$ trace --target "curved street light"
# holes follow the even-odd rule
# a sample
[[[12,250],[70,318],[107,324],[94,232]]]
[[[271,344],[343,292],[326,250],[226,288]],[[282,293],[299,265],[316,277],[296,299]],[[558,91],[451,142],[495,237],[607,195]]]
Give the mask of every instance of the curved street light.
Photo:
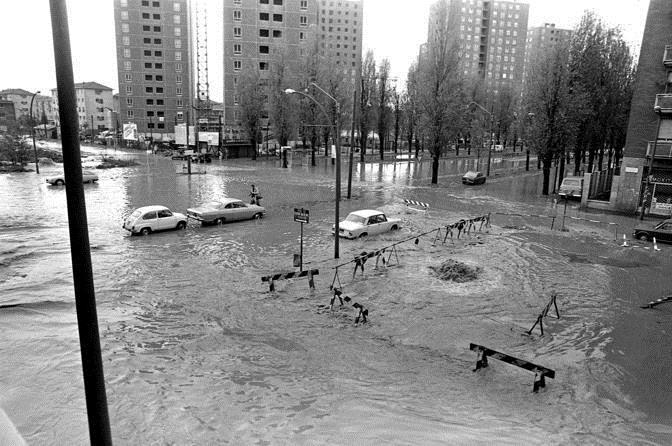
[[[335,235],[334,256],[335,260],[339,258],[339,237],[340,239],[339,223],[341,184],[341,163],[340,158],[341,154],[340,139],[340,103],[333,97],[315,83],[310,83],[334,102],[336,106],[336,116],[334,125],[336,148],[336,158],[335,162],[336,166],[335,212],[334,237]],[[285,94],[299,94],[309,99],[315,103],[329,120],[330,118],[324,106],[308,93],[288,88],[284,90]]]
[[[33,117],[33,102],[36,96],[41,91],[36,91],[32,96],[30,104],[30,120],[32,140],[33,141],[34,155],[35,162],[36,174],[39,174],[39,168],[37,154],[35,138],[34,126]]]

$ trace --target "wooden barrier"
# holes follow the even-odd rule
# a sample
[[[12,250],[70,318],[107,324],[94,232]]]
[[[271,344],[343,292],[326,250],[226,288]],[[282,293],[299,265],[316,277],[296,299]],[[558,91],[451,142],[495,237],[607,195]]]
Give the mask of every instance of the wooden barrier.
[[[669,302],[672,302],[672,296],[668,296],[666,297],[660,298],[645,305],[640,307],[645,309],[648,308],[652,308],[658,305]]]
[[[557,319],[561,318],[560,317],[557,305],[556,298],[557,300],[557,295],[553,292],[549,301],[539,315],[536,320],[533,326],[527,332],[528,335],[530,335],[535,327],[539,325],[541,331],[541,335],[544,336],[543,323],[543,318],[548,316],[548,315],[552,305],[555,309]]]
[[[316,269],[297,272],[280,273],[268,276],[263,276],[261,279],[262,282],[269,282],[269,291],[271,292],[275,291],[275,287],[274,282],[277,280],[283,280],[287,279],[296,278],[309,277],[309,286],[312,290],[315,288],[313,276],[315,275],[319,275],[319,271],[320,270]]]
[[[477,351],[477,361],[475,371],[488,366],[487,356],[489,356],[493,358],[512,365],[534,372],[535,376],[533,386],[533,392],[537,393],[539,389],[545,387],[545,377],[555,379],[555,371],[539,365],[502,353],[474,343],[470,343],[470,350]]]

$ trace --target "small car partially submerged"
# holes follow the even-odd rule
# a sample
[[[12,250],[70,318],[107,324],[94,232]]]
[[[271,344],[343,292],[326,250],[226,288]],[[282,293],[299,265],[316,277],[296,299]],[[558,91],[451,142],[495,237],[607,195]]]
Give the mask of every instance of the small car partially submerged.
[[[485,184],[486,178],[481,171],[468,171],[462,178],[462,183],[472,185]]]
[[[227,198],[220,201],[213,201],[205,204],[199,207],[187,209],[187,217],[192,218],[199,221],[203,224],[221,224],[233,221],[262,218],[266,211],[263,207],[252,204],[248,204],[239,199],[231,198]]]
[[[173,212],[165,206],[153,205],[138,208],[128,217],[125,220],[122,227],[127,230],[133,235],[138,234],[143,235],[147,235],[153,232],[175,229],[180,230],[186,228],[187,224],[187,218],[184,214]]]
[[[672,219],[666,219],[652,225],[634,227],[633,235],[635,239],[652,241],[654,237],[659,241],[668,243],[672,243]]]
[[[582,195],[583,185],[583,178],[577,177],[567,177],[563,179],[563,180],[559,189],[558,196],[569,199],[581,199]]]
[[[350,213],[345,220],[339,223],[339,236],[346,238],[351,239],[373,235],[396,230],[400,228],[400,219],[390,218],[388,219],[383,212],[376,210],[358,210]],[[332,235],[336,229],[332,224]]]
[[[45,181],[51,185],[57,185],[57,186],[65,184],[65,177],[64,173],[60,173],[46,178]],[[82,170],[82,179],[83,183],[93,183],[99,180],[99,178],[97,174],[91,171],[86,170]]]

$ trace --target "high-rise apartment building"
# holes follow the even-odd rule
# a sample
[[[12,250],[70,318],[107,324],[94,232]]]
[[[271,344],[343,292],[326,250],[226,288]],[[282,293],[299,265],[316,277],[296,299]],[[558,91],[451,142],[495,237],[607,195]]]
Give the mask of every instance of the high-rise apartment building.
[[[113,128],[113,124],[106,109],[113,107],[113,99],[112,88],[103,85],[96,82],[75,83],[75,93],[76,97],[78,121],[80,129],[90,131],[92,124],[95,133]],[[58,113],[58,97],[57,88],[51,90],[54,107],[56,111],[54,115],[54,121],[55,125],[60,127],[60,121]]]
[[[526,48],[524,60],[523,85],[524,87],[532,62],[545,54],[557,44],[567,42],[571,39],[572,30],[556,28],[555,24],[546,22],[543,26],[533,27],[528,30]]]
[[[354,85],[360,70],[361,62],[363,19],[363,0],[225,0],[224,11],[224,138],[233,139],[245,138],[241,123],[242,116],[240,91],[239,87],[242,76],[248,75],[251,70],[259,70],[262,82],[267,84],[273,73],[273,64],[281,59],[289,71],[286,75],[290,77],[299,74],[291,69],[301,67],[303,58],[317,52],[318,60],[340,67],[344,79],[349,79]]]
[[[454,24],[462,56],[462,65],[465,76],[480,79],[488,91],[495,94],[508,88],[515,91],[521,89],[527,34],[529,4],[513,1],[471,0],[439,0],[430,8],[429,31],[431,36],[437,24],[432,19],[440,7],[447,7],[450,23]]]
[[[319,54],[330,59],[342,70],[344,80],[348,78],[355,87],[361,68],[363,21],[363,0],[318,0],[318,22],[317,43]]]
[[[174,124],[184,123],[192,102],[192,80],[190,4],[189,0],[114,0],[114,7],[119,87],[119,119],[122,124],[135,122],[139,134],[151,136],[156,140],[174,140]]]

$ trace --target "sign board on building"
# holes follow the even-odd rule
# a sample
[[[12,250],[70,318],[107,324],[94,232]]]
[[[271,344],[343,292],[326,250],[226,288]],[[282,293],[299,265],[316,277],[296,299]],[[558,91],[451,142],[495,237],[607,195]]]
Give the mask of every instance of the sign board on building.
[[[127,123],[123,124],[123,139],[126,140],[132,140],[134,141],[138,139],[137,136],[137,124],[133,123]]]
[[[304,208],[298,209],[299,208],[294,208],[294,221],[297,222],[305,223],[309,223],[309,210]]]
[[[217,132],[207,132],[201,131],[198,133],[199,137],[199,142],[207,142],[209,146],[218,146],[219,144],[219,133]]]
[[[331,158],[335,159],[336,157],[336,147],[335,145],[331,145]]]
[[[625,167],[625,172],[628,173],[638,173],[638,168],[636,167]]]
[[[177,145],[186,145],[186,139],[187,131],[186,124],[179,124],[175,126],[175,140]],[[189,126],[189,145],[195,145],[195,135],[194,126]]]

